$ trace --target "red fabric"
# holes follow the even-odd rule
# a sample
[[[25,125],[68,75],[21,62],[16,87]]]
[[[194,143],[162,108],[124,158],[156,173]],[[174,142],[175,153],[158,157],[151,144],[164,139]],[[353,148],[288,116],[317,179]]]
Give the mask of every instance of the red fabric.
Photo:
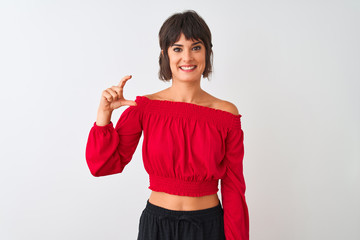
[[[229,112],[221,110],[189,103],[164,100],[152,100],[144,96],[136,96],[137,106],[129,106],[123,111],[114,129],[112,122],[105,126],[97,126],[95,122],[90,131],[86,148],[86,160],[91,173],[96,177],[120,173],[131,160],[143,133],[142,155],[145,169],[149,175],[149,189],[183,196],[202,196],[218,193],[218,180],[221,179],[221,195],[224,212],[224,227],[226,240],[249,240],[249,217],[245,194],[246,187],[243,174],[244,145],[243,144],[244,134],[241,128],[241,115],[235,115]]]

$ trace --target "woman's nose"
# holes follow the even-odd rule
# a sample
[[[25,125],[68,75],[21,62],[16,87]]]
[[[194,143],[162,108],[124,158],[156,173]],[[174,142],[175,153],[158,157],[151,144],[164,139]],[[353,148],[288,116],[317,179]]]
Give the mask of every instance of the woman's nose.
[[[193,57],[192,54],[191,50],[184,50],[183,53],[183,57],[182,55],[183,59],[183,60],[190,61],[188,60],[192,60]]]

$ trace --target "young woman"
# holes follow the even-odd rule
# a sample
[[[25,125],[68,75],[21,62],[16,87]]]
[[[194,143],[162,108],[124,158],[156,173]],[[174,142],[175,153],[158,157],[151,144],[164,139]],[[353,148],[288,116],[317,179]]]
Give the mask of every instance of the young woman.
[[[149,175],[151,193],[140,218],[138,240],[202,239],[211,240],[249,240],[249,218],[245,195],[246,188],[243,173],[243,158],[244,154],[243,133],[240,120],[241,116],[233,103],[215,97],[200,88],[201,77],[207,78],[212,71],[212,52],[211,33],[205,21],[194,11],[174,14],[165,21],[159,32],[160,52],[159,62],[160,66],[159,78],[164,81],[171,81],[171,87],[152,94],[136,97],[135,101],[125,99],[123,95],[124,85],[132,76],[125,76],[119,84],[103,91],[96,121],[90,131],[86,148],[86,161],[93,176],[103,176],[122,172],[131,160],[143,131],[144,135],[142,150],[144,167]],[[128,106],[121,115],[115,127],[111,121],[112,111],[122,106]],[[218,182],[221,178],[221,203],[218,197]]]

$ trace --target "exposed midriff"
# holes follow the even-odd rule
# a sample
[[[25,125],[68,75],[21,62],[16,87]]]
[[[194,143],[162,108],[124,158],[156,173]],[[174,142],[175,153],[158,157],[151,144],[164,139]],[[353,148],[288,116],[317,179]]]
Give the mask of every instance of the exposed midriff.
[[[170,194],[163,192],[152,191],[148,201],[153,204],[167,209],[181,211],[189,211],[200,210],[209,208],[217,206],[219,203],[219,199],[217,194],[206,195],[198,197],[182,196]]]

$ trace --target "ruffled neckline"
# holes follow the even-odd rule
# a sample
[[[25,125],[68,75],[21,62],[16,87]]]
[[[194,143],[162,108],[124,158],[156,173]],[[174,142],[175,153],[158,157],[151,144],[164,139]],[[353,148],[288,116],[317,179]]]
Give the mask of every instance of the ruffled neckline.
[[[165,100],[155,99],[151,99],[145,96],[136,96],[137,101],[138,100],[143,100],[147,102],[150,102],[159,104],[164,106],[165,107],[172,107],[176,108],[176,106],[187,107],[192,109],[196,109],[200,111],[203,110],[211,114],[215,114],[217,113],[222,114],[225,116],[236,119],[240,118],[242,116],[241,114],[237,115],[236,115],[224,110],[218,109],[213,108],[196,104],[192,103],[176,101]]]

